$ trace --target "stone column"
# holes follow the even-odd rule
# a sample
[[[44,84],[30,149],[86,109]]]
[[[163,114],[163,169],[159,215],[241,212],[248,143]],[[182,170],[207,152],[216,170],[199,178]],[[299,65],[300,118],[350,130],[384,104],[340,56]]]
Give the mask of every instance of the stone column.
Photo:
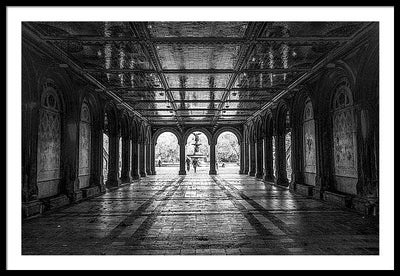
[[[123,137],[122,140],[122,163],[121,178],[121,182],[124,183],[129,183],[131,182],[130,173],[130,150],[131,146],[130,145],[130,141],[129,137]]]
[[[37,174],[37,143],[38,138],[36,134],[39,121],[39,116],[36,115],[33,105],[23,104],[22,107],[22,175],[22,213],[23,217],[28,217],[42,213],[43,209],[43,203],[38,199]],[[27,92],[24,89],[23,92]]]
[[[243,157],[244,165],[243,174],[248,174],[249,170],[249,145],[247,141],[243,141],[243,146],[244,152]]]
[[[215,175],[217,174],[215,166],[216,160],[215,144],[214,141],[211,141],[210,146],[210,169],[209,174],[211,175]]]
[[[330,136],[331,134],[327,128],[328,121],[323,118],[314,115],[315,123],[315,135],[316,157],[316,178],[313,196],[318,199],[322,199],[324,191],[330,190],[329,183],[331,183],[331,165],[330,161],[333,159],[330,159],[332,149],[330,148],[331,142]]]
[[[131,170],[131,176],[133,180],[136,180],[140,179],[139,170],[139,145],[137,142],[133,141],[132,140],[132,145]]]
[[[251,141],[250,140],[249,147],[249,170],[248,175],[251,176],[255,176],[256,171],[256,162],[255,158],[256,158],[255,154],[255,149],[256,143]]]
[[[107,188],[119,187],[118,171],[119,153],[119,140],[117,135],[115,134],[111,134],[110,132],[109,139],[109,163],[108,174],[106,184]]]
[[[292,152],[291,156],[292,162],[292,179],[290,185],[291,189],[295,190],[297,184],[304,184],[304,177],[303,170],[304,170],[303,163],[304,156],[303,145],[303,126],[302,122],[294,125],[296,126],[292,128],[292,134],[291,144]]]
[[[264,180],[267,181],[274,181],[273,173],[273,169],[272,142],[272,138],[270,137],[266,137],[264,140]]]
[[[185,146],[184,142],[180,142],[179,147],[180,145],[180,166],[179,175],[186,175],[185,162]]]
[[[286,174],[286,162],[285,141],[285,135],[283,134],[279,134],[278,136],[277,134],[276,145],[276,167],[277,173],[276,184],[283,186],[288,186],[289,184]]]
[[[140,151],[139,152],[139,157],[140,175],[141,177],[145,177],[147,176],[146,171],[146,145],[143,141],[143,143],[140,143],[139,146]]]
[[[245,163],[244,159],[245,151],[244,146],[245,148],[245,143],[242,141],[240,145],[240,165],[239,174],[244,174],[244,161]]]
[[[103,133],[102,129],[98,129],[94,126],[92,127],[93,135],[90,137],[92,138],[91,155],[92,158],[91,163],[92,169],[91,167],[90,187],[98,187],[100,192],[105,192],[105,186],[103,182],[102,172],[103,168]]]
[[[148,175],[152,175],[151,166],[151,143],[147,143],[146,146],[146,153],[145,151],[146,157],[146,174]]]
[[[263,175],[263,141],[262,139],[258,139],[256,143],[256,178],[262,179]]]
[[[151,169],[152,175],[156,175],[155,162],[155,144],[153,143],[151,143]]]

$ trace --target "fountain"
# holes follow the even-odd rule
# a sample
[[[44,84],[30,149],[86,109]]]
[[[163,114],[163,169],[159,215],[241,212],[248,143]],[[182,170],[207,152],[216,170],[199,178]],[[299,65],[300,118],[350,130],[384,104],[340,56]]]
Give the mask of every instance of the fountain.
[[[195,139],[195,143],[191,145],[195,146],[194,147],[194,153],[190,155],[186,155],[193,161],[195,158],[195,160],[199,161],[200,158],[203,158],[207,156],[199,153],[199,147],[201,144],[199,142],[199,134],[200,136],[201,132],[194,132]]]

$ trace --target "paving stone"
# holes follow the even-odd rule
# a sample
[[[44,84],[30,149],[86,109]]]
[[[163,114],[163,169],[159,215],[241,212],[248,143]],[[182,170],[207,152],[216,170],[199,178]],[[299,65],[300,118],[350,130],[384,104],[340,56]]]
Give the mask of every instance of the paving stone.
[[[147,177],[97,197],[24,221],[22,225],[22,255],[231,255],[379,255],[379,225],[376,220],[319,200],[296,194],[284,189],[264,183],[248,176],[229,173],[211,177],[206,170],[202,173],[179,176],[172,170],[167,170],[156,175]]]

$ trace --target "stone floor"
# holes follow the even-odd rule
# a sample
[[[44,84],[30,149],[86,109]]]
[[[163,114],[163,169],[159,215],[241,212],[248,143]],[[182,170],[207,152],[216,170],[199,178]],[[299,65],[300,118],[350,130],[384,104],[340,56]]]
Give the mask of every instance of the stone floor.
[[[22,255],[149,255],[284,255],[288,254],[305,255],[374,255],[379,254],[378,224],[375,220],[321,201],[296,194],[288,190],[264,183],[248,176],[238,175],[235,168],[221,169],[218,176],[208,176],[208,168],[199,168],[198,174],[191,172],[185,176],[177,176],[177,168],[157,168],[157,175],[147,177],[141,181],[132,183],[93,199],[42,215],[43,216],[23,221],[22,228]]]

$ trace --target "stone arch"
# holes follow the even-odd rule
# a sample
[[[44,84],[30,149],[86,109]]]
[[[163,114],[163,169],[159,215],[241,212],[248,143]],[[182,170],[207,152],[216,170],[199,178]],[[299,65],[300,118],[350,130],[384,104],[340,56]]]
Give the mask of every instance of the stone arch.
[[[278,134],[283,134],[287,129],[291,127],[292,122],[291,117],[291,113],[288,104],[284,101],[280,101],[277,107],[277,111],[275,121],[276,130]]]
[[[224,126],[216,130],[213,134],[213,140],[214,144],[217,144],[218,139],[219,135],[223,133],[224,132],[230,132],[234,134],[237,138],[239,145],[242,143],[243,139],[241,132],[236,128],[228,126]]]
[[[63,95],[58,86],[53,79],[47,78],[42,82],[42,88],[40,92],[39,107],[38,111],[39,115],[37,134],[37,154],[36,161],[37,166],[36,181],[38,189],[38,198],[43,198],[57,195],[63,192],[65,188],[62,184],[63,176],[62,172],[64,151],[64,139],[63,135],[65,127],[65,107],[63,99]]]
[[[79,149],[78,156],[79,162],[78,171],[79,187],[80,189],[88,187],[90,183],[90,176],[91,172],[93,159],[92,154],[93,154],[92,147],[93,143],[92,138],[93,134],[92,127],[93,116],[91,113],[90,107],[86,99],[84,99],[81,104],[81,108],[79,126]]]
[[[189,136],[194,132],[201,132],[205,134],[208,140],[208,144],[210,145],[213,140],[212,141],[212,136],[210,132],[205,128],[199,127],[192,127],[185,131],[185,134],[183,136],[183,142],[186,143]]]
[[[352,91],[348,82],[344,80],[338,83],[333,94],[331,103],[332,117],[332,139],[333,163],[335,179],[335,189],[341,192],[356,194],[356,182],[354,179],[358,179],[358,163],[357,140],[357,126],[355,110]]]
[[[247,135],[248,133],[247,139],[248,143],[253,143],[255,139],[254,124],[254,123],[252,120],[248,126],[248,128]]]
[[[128,112],[123,111],[120,116],[120,131],[121,137],[126,138],[130,138],[130,131],[129,124],[130,126],[129,119],[129,115],[126,113]]]
[[[105,133],[116,134],[118,133],[118,115],[116,106],[113,102],[109,102],[105,105],[103,115],[104,113],[103,128]]]
[[[259,116],[255,119],[254,126],[254,131],[255,139],[258,140],[262,139],[263,133],[263,121],[261,117]]]
[[[269,113],[266,113],[264,121],[265,121],[265,136],[270,137],[272,137],[274,134],[274,124],[273,117],[271,112],[267,112]]]
[[[328,110],[331,110],[331,106],[336,89],[342,82],[346,82],[351,91],[354,91],[355,85],[354,73],[349,72],[350,68],[349,66],[344,66],[343,63],[339,63],[335,68],[330,68],[325,71],[320,79],[319,83],[317,85],[316,90],[320,93],[316,93],[315,102],[313,99],[313,106],[316,117],[325,116]]]
[[[182,133],[175,129],[176,128],[170,127],[165,127],[158,129],[154,132],[152,136],[153,144],[156,145],[158,137],[162,134],[166,132],[170,132],[174,134],[176,137],[178,141],[178,143],[179,145],[182,141]]]

